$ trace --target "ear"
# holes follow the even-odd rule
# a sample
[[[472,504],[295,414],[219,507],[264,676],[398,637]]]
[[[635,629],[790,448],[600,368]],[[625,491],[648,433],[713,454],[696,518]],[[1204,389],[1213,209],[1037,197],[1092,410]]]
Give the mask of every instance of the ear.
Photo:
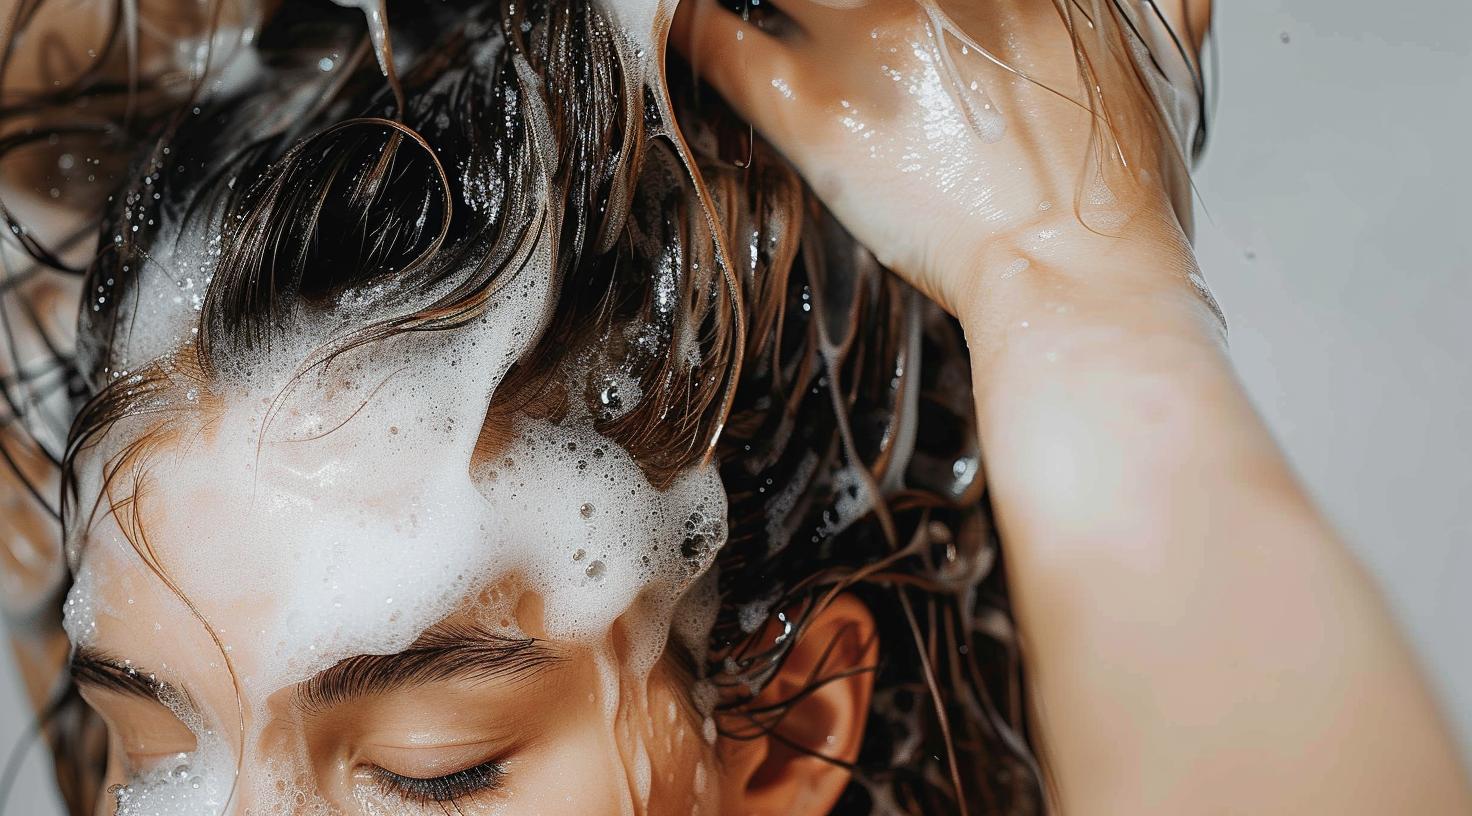
[[[791,702],[784,717],[758,716],[758,723],[774,723],[769,731],[749,739],[723,736],[718,746],[722,767],[722,813],[738,816],[823,816],[831,811],[852,776],[848,768],[858,757],[870,706],[878,644],[875,620],[866,606],[852,595],[842,594],[815,615],[792,648],[782,668],[745,711],[765,713],[768,707]],[[743,736],[759,730],[737,711],[730,730]],[[774,621],[758,637],[774,637],[781,626]]]

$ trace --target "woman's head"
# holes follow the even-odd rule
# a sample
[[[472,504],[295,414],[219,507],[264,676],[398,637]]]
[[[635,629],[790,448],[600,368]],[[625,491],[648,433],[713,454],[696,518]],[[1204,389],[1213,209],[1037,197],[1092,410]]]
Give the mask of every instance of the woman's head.
[[[885,272],[821,211],[786,164],[673,63],[664,82],[639,44],[593,3],[463,3],[390,10],[397,76],[384,81],[355,11],[306,1],[282,5],[239,46],[218,37],[203,81],[179,98],[153,87],[146,125],[128,118],[137,160],[105,207],[98,258],[88,267],[77,358],[86,387],[65,460],[65,532],[75,580],[66,612],[81,692],[110,725],[106,775],[125,813],[197,813],[211,801],[257,812],[613,812],[620,804],[686,813],[694,802],[768,812],[953,810],[956,798],[1009,813],[1038,807],[1041,787],[1026,746],[1017,664],[971,430],[963,345],[955,324]],[[86,741],[56,734],[72,762],[85,762]]]

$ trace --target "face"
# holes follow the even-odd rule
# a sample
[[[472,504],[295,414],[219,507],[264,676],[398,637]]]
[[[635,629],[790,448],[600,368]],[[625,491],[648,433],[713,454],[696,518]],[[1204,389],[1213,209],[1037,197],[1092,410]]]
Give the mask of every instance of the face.
[[[713,722],[695,704],[693,680],[667,659],[648,660],[651,636],[666,637],[656,591],[597,591],[621,571],[615,557],[602,558],[595,529],[576,541],[546,542],[547,556],[577,544],[566,563],[577,577],[560,589],[509,557],[489,533],[484,563],[460,563],[453,577],[439,570],[385,572],[373,560],[377,535],[430,559],[432,539],[453,537],[453,528],[424,539],[369,506],[355,516],[342,503],[316,508],[327,523],[291,519],[303,506],[283,495],[268,496],[256,519],[230,525],[218,508],[249,506],[249,498],[223,478],[209,484],[169,448],[151,454],[156,482],[138,488],[137,519],[121,514],[142,551],[116,526],[100,523],[85,548],[66,616],[76,650],[72,669],[84,696],[108,724],[111,745],[107,784],[116,785],[118,814],[466,814],[681,812],[708,806],[714,769]],[[364,548],[361,556],[346,548],[327,558],[292,556],[291,547],[317,544],[330,550],[348,528]],[[573,505],[580,520],[587,505],[613,516],[617,495],[591,492]],[[607,626],[572,626],[600,604],[618,611]],[[408,483],[401,485],[405,506],[429,513]],[[538,475],[566,487],[579,482],[554,470]],[[560,593],[573,593],[586,607],[569,612]],[[292,480],[263,474],[262,482],[280,490]],[[458,597],[446,615],[437,614],[440,601]],[[584,565],[606,560],[598,577]],[[344,595],[320,594],[331,584]]]
[[[489,447],[483,437],[484,396],[495,384],[445,376],[453,352],[408,337],[341,361],[327,374],[254,388],[190,388],[162,426],[119,438],[149,439],[97,493],[104,497],[72,556],[76,579],[66,609],[77,683],[108,726],[111,743],[108,777],[119,816],[203,816],[207,814],[597,814],[713,812],[716,774],[713,696],[665,656],[667,645],[694,651],[710,628],[710,564],[724,539],[724,494],[713,466],[695,468],[664,489],[654,489],[627,453],[573,418],[560,425],[522,421]]]

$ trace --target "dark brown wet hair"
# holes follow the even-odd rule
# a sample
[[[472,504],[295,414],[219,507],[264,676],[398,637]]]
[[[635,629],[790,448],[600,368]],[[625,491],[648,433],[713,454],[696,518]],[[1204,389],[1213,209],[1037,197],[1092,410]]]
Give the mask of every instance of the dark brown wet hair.
[[[452,332],[480,313],[509,275],[545,273],[526,262],[536,240],[555,237],[557,305],[538,347],[509,372],[488,409],[486,445],[518,415],[557,419],[582,406],[601,433],[628,450],[656,485],[713,454],[729,496],[729,540],[718,557],[720,605],[704,675],[722,688],[720,728],[733,739],[777,733],[790,700],[759,708],[752,702],[815,612],[840,592],[853,592],[875,612],[881,646],[874,701],[853,782],[835,812],[1024,814],[1044,811],[1044,783],[1030,741],[1022,668],[977,446],[965,345],[957,323],[875,262],[826,212],[790,167],[672,57],[665,99],[641,81],[634,49],[587,0],[390,4],[398,73],[387,82],[364,36],[362,15],[321,0],[291,0],[272,13],[248,48],[259,69],[222,90],[209,69],[190,79],[142,73],[123,85],[97,70],[46,93],[0,104],[0,145],[6,152],[85,139],[95,165],[98,252],[77,269],[2,212],[41,273],[85,275],[76,353],[56,352],[74,405],[65,449],[52,454],[63,478],[58,513],[68,542],[78,546],[94,503],[83,468],[119,474],[132,446],[98,464],[92,456],[119,427],[165,427],[185,388],[210,390],[245,359],[290,339],[311,319],[344,317],[323,358],[403,332]],[[105,761],[95,719],[70,691],[60,697],[46,724],[66,799],[74,813],[91,813]],[[201,297],[194,341],[161,354],[141,353],[157,290],[194,277]],[[4,387],[12,419],[23,414],[19,378]],[[340,312],[345,295],[361,305],[351,320]],[[814,687],[847,667],[826,667]],[[37,2],[19,9],[20,31]]]

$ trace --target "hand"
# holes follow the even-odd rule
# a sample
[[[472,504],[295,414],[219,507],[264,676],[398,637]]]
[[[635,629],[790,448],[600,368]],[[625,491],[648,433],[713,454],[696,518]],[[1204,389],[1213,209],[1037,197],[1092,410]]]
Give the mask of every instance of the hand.
[[[836,216],[880,260],[953,313],[964,312],[989,284],[1031,270],[1069,268],[1117,249],[1118,235],[1184,245],[1184,232],[1170,205],[1183,188],[1183,160],[1150,114],[1148,98],[1127,92],[1126,65],[1091,53],[1127,167],[1111,154],[1090,165],[1091,148],[1116,146],[1104,138],[1081,87],[1073,41],[1051,3],[1014,0],[971,4],[964,18],[948,19],[915,0],[784,0],[779,17],[747,21],[711,0],[696,0],[681,5],[672,38],[704,77],[795,165]],[[983,44],[1002,62],[1027,72],[1026,80],[994,64],[957,34],[992,32]]]

